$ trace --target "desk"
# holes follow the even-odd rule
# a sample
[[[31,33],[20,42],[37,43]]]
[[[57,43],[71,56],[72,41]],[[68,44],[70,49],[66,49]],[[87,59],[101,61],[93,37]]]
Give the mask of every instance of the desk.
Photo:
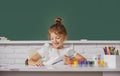
[[[76,68],[72,67],[69,67],[65,65],[57,65],[45,67],[42,67],[26,66],[24,64],[24,60],[27,58],[25,52],[26,50],[27,52],[28,48],[32,48],[34,47],[38,48],[44,44],[45,43],[50,43],[50,41],[1,41],[0,44],[0,55],[1,53],[0,60],[1,60],[0,65],[0,76],[57,76],[55,75],[60,76],[120,76],[120,68],[116,68],[112,69],[105,67],[106,68],[92,67],[80,67]],[[91,58],[91,54],[96,54],[101,54],[101,50],[103,50],[103,47],[108,46],[113,46],[113,45],[117,47],[118,48],[120,48],[120,41],[103,41],[99,40],[85,41],[81,41],[77,40],[79,41],[69,41],[65,42],[65,45],[69,45],[73,44],[74,48],[76,51],[81,52],[82,49],[82,52],[87,54],[88,58]],[[19,65],[17,64],[21,64],[21,63],[24,65]],[[6,60],[7,58],[7,62]],[[92,50],[92,53],[91,52]]]
[[[104,67],[70,67],[66,65],[61,65],[63,66],[59,65],[60,66],[56,65],[41,67],[33,66],[17,65],[1,65],[0,70],[0,76],[11,76],[9,75],[14,76],[57,76],[55,75],[60,76],[120,76],[120,68],[116,68],[112,69],[106,67],[102,68]]]

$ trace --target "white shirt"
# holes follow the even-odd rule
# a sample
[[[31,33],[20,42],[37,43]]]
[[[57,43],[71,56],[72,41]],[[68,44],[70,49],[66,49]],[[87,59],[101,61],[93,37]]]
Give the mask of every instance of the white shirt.
[[[57,62],[63,59],[64,55],[71,56],[75,53],[74,52],[73,48],[69,47],[65,47],[61,49],[57,49],[53,48],[52,47],[49,43],[45,43],[47,44],[44,44],[42,48],[39,50],[38,49],[38,53],[42,56],[42,60],[44,65],[51,65],[56,62]]]

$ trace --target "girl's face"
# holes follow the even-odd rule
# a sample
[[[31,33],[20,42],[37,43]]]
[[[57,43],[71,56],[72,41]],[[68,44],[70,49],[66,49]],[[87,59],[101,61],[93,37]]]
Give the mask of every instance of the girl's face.
[[[63,44],[66,39],[65,38],[63,35],[57,35],[54,33],[50,33],[50,38],[52,43],[52,47],[58,49],[59,49],[63,48]]]

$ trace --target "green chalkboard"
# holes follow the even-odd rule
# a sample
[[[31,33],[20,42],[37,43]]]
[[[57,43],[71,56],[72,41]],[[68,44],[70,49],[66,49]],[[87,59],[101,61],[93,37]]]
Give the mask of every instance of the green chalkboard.
[[[11,40],[48,40],[48,29],[54,22],[54,20],[56,17],[60,17],[64,19],[63,23],[67,29],[68,33],[68,39],[71,40],[78,40],[82,39],[95,40],[120,40],[120,0],[4,0],[0,1],[0,36],[4,36]]]

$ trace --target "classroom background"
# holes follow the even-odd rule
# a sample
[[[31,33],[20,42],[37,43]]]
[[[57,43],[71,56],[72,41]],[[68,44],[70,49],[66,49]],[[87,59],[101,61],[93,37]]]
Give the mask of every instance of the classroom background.
[[[63,23],[67,29],[68,31],[68,40],[78,40],[82,39],[95,40],[120,40],[120,0],[1,0],[0,3],[0,37],[6,37],[10,40],[48,40],[48,29],[53,23],[54,25],[54,20],[56,17],[60,17],[63,18]]]

